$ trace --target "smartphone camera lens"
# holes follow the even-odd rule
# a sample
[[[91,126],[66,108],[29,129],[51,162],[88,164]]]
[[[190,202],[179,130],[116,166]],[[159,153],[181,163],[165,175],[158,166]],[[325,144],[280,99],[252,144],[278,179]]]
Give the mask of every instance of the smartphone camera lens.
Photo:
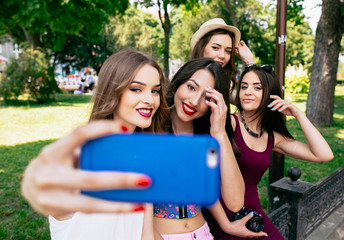
[[[210,149],[208,150],[207,159],[207,164],[209,168],[215,168],[218,164],[218,155],[216,149]]]

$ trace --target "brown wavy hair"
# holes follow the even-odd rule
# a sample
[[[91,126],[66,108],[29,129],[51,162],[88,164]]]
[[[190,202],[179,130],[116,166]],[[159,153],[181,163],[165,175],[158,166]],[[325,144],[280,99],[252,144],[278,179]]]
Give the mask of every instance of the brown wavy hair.
[[[204,51],[205,47],[209,42],[211,38],[213,35],[222,34],[226,34],[230,36],[232,40],[232,45],[233,43],[231,57],[229,61],[223,68],[231,87],[230,92],[234,89],[236,82],[234,77],[236,74],[236,70],[234,60],[235,56],[234,51],[234,35],[233,33],[223,29],[216,29],[214,30],[209,32],[202,37],[197,43],[192,51],[191,59],[194,59],[204,57]]]
[[[124,49],[110,56],[104,63],[101,68],[98,78],[96,91],[93,97],[93,107],[91,112],[90,121],[102,119],[114,119],[114,113],[118,108],[122,94],[131,84],[139,70],[145,65],[149,65],[153,67],[158,71],[161,85],[160,98],[160,105],[153,117],[151,126],[145,129],[136,128],[136,132],[140,131],[147,132],[167,132],[164,128],[169,122],[169,112],[165,95],[166,88],[164,76],[162,70],[153,58],[139,51],[128,49]]]

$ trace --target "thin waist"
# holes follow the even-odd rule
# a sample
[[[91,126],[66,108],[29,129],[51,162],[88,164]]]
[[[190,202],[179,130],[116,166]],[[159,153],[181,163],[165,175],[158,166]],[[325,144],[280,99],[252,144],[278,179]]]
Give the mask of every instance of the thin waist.
[[[210,232],[210,230],[208,224],[205,222],[203,226],[193,231],[187,233],[175,234],[164,234],[160,236],[162,236],[164,240],[207,240],[212,240],[214,239]]]
[[[157,230],[160,234],[171,234],[188,233],[200,228],[205,224],[205,220],[201,212],[194,217],[182,219],[154,217],[154,225]]]

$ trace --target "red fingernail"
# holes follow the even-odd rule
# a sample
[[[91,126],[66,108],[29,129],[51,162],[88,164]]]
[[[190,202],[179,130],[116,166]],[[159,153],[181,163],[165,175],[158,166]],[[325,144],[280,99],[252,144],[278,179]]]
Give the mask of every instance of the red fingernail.
[[[127,132],[128,130],[129,129],[125,126],[123,125],[122,124],[121,129],[123,132]]]
[[[149,186],[151,183],[151,179],[146,177],[140,177],[137,181],[137,185],[140,186]]]
[[[144,206],[140,204],[136,205],[135,205],[133,209],[134,212],[143,211],[145,210]]]

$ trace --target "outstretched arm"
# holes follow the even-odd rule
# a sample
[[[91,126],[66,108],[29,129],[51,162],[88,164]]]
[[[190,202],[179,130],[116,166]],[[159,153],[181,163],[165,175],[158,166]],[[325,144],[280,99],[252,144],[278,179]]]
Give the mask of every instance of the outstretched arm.
[[[332,151],[330,147],[326,141],[320,133],[304,114],[302,111],[297,108],[292,104],[282,99],[276,95],[271,95],[270,97],[275,100],[268,106],[273,111],[279,111],[284,114],[290,116],[294,116],[298,122],[308,143],[308,145],[293,139],[287,139],[277,133],[275,133],[276,142],[273,150],[274,150],[297,159],[309,161],[314,162],[326,162],[332,160],[334,156]]]
[[[33,161],[32,160],[26,169],[21,187],[23,195],[34,209],[44,215],[50,215],[59,218],[71,213],[78,211],[88,213],[106,213],[123,212],[142,211],[145,207],[139,205],[101,200],[80,194],[80,190],[97,190],[113,188],[142,188],[140,181],[150,182],[150,178],[142,174],[133,173],[111,172],[95,172],[85,171],[75,168],[79,158],[80,147],[87,141],[99,137],[118,132],[120,132],[121,127],[108,120],[102,120],[93,122],[75,129],[72,133],[61,139],[51,144],[47,145]]]
[[[227,135],[225,128],[227,113],[228,109],[223,99],[222,94],[215,90],[211,88],[207,88],[207,96],[213,100],[207,102],[212,109],[211,120],[211,127],[210,132],[213,137],[216,138],[220,145],[220,151],[221,158],[220,165],[221,183],[221,187],[222,197],[226,205],[231,211],[235,212],[239,211],[242,207],[244,203],[244,199],[245,187],[244,182],[233,151],[231,144]]]

